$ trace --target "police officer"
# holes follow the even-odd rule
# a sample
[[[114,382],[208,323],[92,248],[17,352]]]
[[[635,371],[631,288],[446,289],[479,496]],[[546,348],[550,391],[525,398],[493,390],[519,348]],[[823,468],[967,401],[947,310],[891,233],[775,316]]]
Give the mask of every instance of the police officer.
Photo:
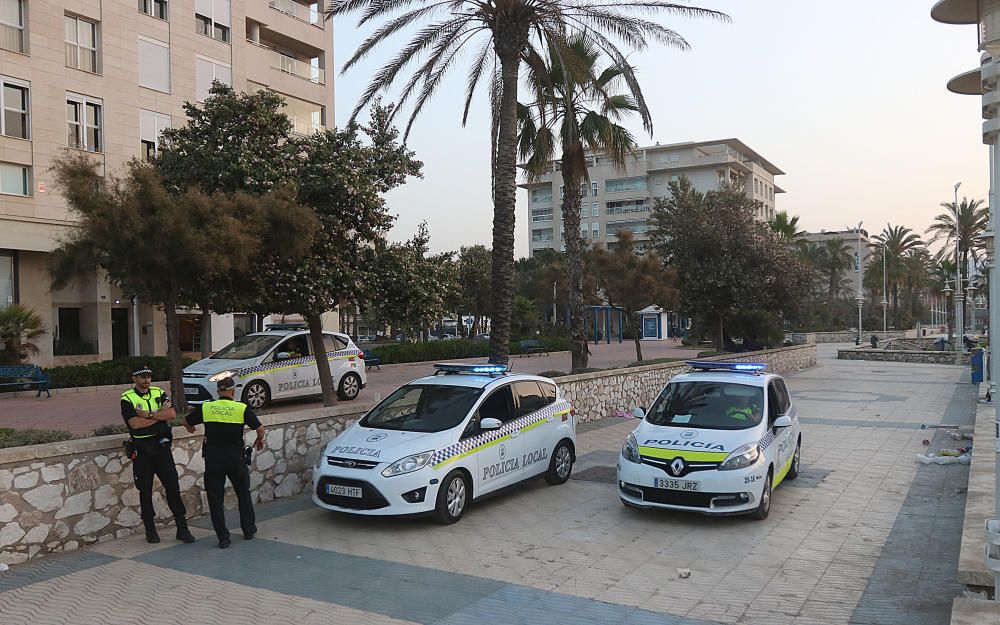
[[[229,532],[225,522],[224,509],[225,482],[227,477],[234,487],[238,501],[241,527],[245,541],[252,539],[257,531],[249,484],[248,464],[245,460],[243,431],[245,425],[256,431],[255,448],[259,451],[263,449],[265,428],[254,413],[245,404],[235,401],[235,380],[230,376],[217,381],[219,400],[202,403],[186,416],[184,421],[189,431],[193,431],[193,426],[204,423],[205,439],[203,450],[205,461],[205,487],[212,523],[219,541],[219,548],[228,548],[231,544]]]
[[[152,369],[145,367],[131,373],[134,387],[121,395],[121,413],[131,436],[134,482],[140,494],[140,510],[145,529],[147,543],[160,543],[155,524],[155,514],[152,501],[153,475],[157,476],[165,491],[168,505],[175,518],[177,540],[192,544],[196,540],[189,530],[186,520],[186,510],[180,496],[178,476],[171,451],[172,433],[168,421],[176,416],[175,410],[166,393],[158,387],[151,386]]]

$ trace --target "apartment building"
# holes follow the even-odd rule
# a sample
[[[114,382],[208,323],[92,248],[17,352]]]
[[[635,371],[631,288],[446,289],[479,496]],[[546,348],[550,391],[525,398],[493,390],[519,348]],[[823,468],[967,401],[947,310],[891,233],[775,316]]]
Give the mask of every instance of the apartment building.
[[[868,265],[872,252],[868,231],[864,229],[853,228],[842,230],[821,230],[817,232],[804,232],[801,239],[819,245],[823,245],[827,242],[835,239],[839,239],[850,248],[850,253],[854,259],[854,262],[845,274],[846,279],[844,296],[855,297],[858,291],[859,280],[863,280],[860,270]]]
[[[649,217],[655,198],[669,196],[669,183],[686,175],[699,191],[714,190],[724,181],[745,185],[747,196],[762,202],[759,219],[768,219],[774,216],[776,196],[784,191],[775,184],[775,177],[785,173],[737,138],[711,141],[679,143],[638,148],[623,170],[615,167],[602,155],[590,155],[588,169],[590,181],[581,188],[581,235],[588,243],[614,249],[618,230],[629,230],[635,235],[636,249],[643,249],[650,229]],[[564,247],[565,236],[560,208],[563,189],[557,160],[551,172],[536,181],[520,185],[527,190],[529,248],[532,256],[537,249]]]
[[[164,354],[165,336],[162,311],[126,297],[100,277],[64,289],[52,290],[46,269],[50,252],[74,225],[61,194],[54,187],[49,164],[67,149],[91,153],[105,172],[119,171],[130,160],[155,154],[162,130],[185,122],[183,103],[203,101],[214,79],[227,83],[239,91],[251,92],[266,86],[283,95],[296,132],[307,134],[323,128],[333,119],[333,25],[323,20],[320,3],[297,0],[0,0],[0,291],[0,307],[18,301],[41,315],[53,339],[43,341],[42,364],[104,359],[122,355]],[[212,349],[217,349],[248,328],[249,319],[229,315],[212,319]],[[194,314],[184,316],[181,331],[183,349],[200,350],[200,324]]]

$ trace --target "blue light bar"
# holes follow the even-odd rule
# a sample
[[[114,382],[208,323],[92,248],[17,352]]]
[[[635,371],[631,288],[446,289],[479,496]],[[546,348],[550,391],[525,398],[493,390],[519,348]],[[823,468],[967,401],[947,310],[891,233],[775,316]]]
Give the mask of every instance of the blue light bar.
[[[439,371],[449,373],[460,373],[489,374],[493,375],[507,372],[507,366],[500,364],[461,364],[439,363],[434,365],[434,368]]]
[[[758,372],[766,369],[767,364],[761,363],[750,363],[738,362],[734,363],[728,362],[694,361],[686,361],[687,365],[698,370],[712,370],[742,372]]]

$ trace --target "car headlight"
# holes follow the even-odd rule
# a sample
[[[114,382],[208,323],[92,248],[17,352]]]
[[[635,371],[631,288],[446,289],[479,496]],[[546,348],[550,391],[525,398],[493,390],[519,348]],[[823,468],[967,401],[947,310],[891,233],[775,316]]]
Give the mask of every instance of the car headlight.
[[[751,466],[756,463],[760,456],[760,451],[757,442],[741,446],[732,452],[720,466],[718,470],[734,470],[743,469]]]
[[[229,377],[233,377],[233,371],[223,371],[213,375],[207,379],[211,382],[217,382],[221,380]]]
[[[627,437],[624,445],[622,449],[622,456],[627,460],[634,463],[641,463],[641,459],[637,442],[634,433],[630,433]]]
[[[432,451],[426,451],[403,458],[393,463],[382,471],[382,475],[386,477],[391,477],[409,473],[422,469],[428,464],[434,452]]]

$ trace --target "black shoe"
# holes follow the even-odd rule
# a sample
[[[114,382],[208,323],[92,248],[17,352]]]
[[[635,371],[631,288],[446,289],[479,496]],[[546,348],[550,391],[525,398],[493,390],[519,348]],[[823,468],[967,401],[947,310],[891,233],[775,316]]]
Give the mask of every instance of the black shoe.
[[[147,529],[145,533],[146,541],[151,544],[155,544],[160,542],[160,538],[155,528],[151,529]]]
[[[254,539],[256,532],[257,531],[252,531],[254,532],[244,533],[243,535],[243,539],[246,540],[250,540]]]
[[[231,543],[231,539],[227,537],[228,538],[220,539],[218,545],[220,549],[225,549],[230,547]]]
[[[175,518],[177,528],[176,535],[176,539],[185,543],[188,544],[195,542],[195,537],[190,532],[185,518]]]

